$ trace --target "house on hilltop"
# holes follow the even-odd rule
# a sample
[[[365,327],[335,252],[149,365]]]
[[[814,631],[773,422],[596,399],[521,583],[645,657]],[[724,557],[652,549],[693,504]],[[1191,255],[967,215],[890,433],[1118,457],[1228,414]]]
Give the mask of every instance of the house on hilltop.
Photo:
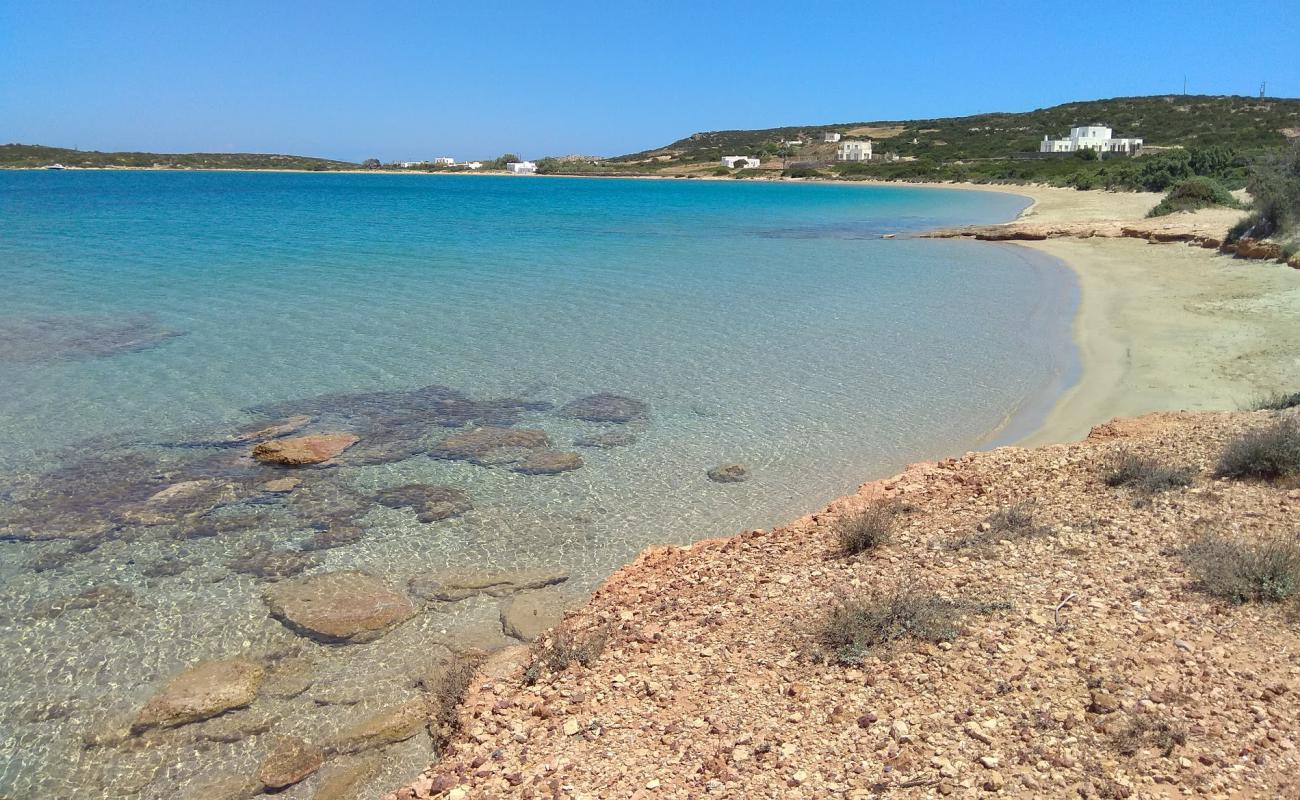
[[[1141,150],[1143,143],[1142,138],[1114,138],[1110,127],[1098,124],[1071,127],[1068,138],[1052,139],[1045,135],[1040,145],[1040,153],[1071,153],[1083,150],[1092,150],[1102,153],[1111,153],[1131,155]]]
[[[872,157],[872,142],[868,140],[845,140],[840,143],[836,153],[836,160],[844,162],[857,162],[870,161]]]
[[[827,132],[823,132],[821,136],[821,141],[824,143],[837,143],[841,140],[842,136],[839,132]]]

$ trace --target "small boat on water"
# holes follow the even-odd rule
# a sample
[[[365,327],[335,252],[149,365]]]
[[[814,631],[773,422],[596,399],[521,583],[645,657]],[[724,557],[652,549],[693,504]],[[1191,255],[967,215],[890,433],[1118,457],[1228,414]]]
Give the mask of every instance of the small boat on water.
[[[56,163],[45,166],[44,169],[51,170],[62,170],[67,168],[60,163]]]

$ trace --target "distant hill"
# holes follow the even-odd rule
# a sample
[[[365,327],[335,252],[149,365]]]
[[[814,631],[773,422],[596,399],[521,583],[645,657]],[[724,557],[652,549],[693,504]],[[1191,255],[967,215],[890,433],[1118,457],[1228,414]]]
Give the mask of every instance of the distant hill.
[[[34,168],[56,163],[69,167],[134,167],[212,169],[288,169],[322,171],[358,168],[356,163],[292,155],[237,153],[210,153],[164,154],[137,152],[111,152],[85,151],[36,145],[0,144],[0,168]]]
[[[1145,138],[1147,145],[1192,147],[1222,145],[1244,152],[1282,145],[1290,137],[1300,136],[1300,99],[1211,96],[1164,95],[1075,102],[1027,112],[998,112],[959,117],[913,120],[886,120],[697,133],[656,149],[619,157],[620,162],[643,162],[653,159],[664,165],[714,161],[722,155],[775,155],[782,141],[800,140],[809,143],[794,151],[802,155],[827,149],[816,144],[823,132],[837,132],[847,137],[869,138],[877,142],[877,151],[937,160],[1001,158],[1036,150],[1043,135],[1062,136],[1075,124],[1099,123],[1111,126],[1117,136]]]

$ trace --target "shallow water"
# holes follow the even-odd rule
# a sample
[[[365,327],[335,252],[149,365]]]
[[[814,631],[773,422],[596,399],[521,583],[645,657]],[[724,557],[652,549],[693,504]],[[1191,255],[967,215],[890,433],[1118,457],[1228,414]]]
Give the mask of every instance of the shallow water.
[[[1070,375],[1074,282],[1061,265],[1022,248],[948,240],[880,239],[880,234],[1011,218],[1024,204],[1012,195],[907,188],[710,182],[299,174],[7,172],[0,183],[0,534],[19,541],[0,541],[0,729],[0,797],[89,790],[108,796],[170,797],[216,775],[251,776],[277,734],[320,740],[366,713],[412,697],[431,644],[503,646],[496,597],[436,604],[372,644],[318,645],[269,618],[262,594],[279,573],[364,569],[403,589],[410,578],[443,570],[555,568],[571,576],[561,591],[576,599],[648,544],[681,542],[777,524],[919,458],[960,451],[996,437],[1010,419],[1023,430]],[[264,691],[251,708],[154,737],[86,748],[82,734],[131,717],[168,677],[199,660],[243,654],[310,674],[311,688],[286,698]],[[208,447],[244,427],[298,412],[313,418],[307,431],[352,430],[363,439],[335,468],[297,470],[305,485],[283,496],[256,488],[290,471],[252,465],[244,447]],[[438,441],[484,422],[546,431],[554,450],[579,452],[582,468],[550,476],[434,456]],[[380,489],[416,483],[467,491],[473,510],[431,523],[376,501]],[[202,498],[167,520],[141,524],[130,506],[181,480],[213,481],[229,488],[219,501]],[[430,756],[427,736],[383,749],[356,794],[364,797],[417,773]],[[648,411],[627,423],[581,421],[563,413],[564,403],[602,391],[641,400]],[[704,472],[722,462],[744,462],[753,477],[745,483],[713,484]],[[577,438],[607,432],[631,433],[631,444],[605,448],[575,446]],[[304,550],[332,526],[351,533],[343,547]],[[310,798],[319,775],[285,793]]]

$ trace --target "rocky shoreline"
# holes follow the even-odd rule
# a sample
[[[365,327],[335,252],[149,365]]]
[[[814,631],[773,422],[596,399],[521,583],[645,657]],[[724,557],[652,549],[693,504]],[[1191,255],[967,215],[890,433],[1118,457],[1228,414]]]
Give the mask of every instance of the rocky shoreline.
[[[1296,536],[1300,491],[1291,485],[1214,477],[1225,444],[1294,412],[1161,413],[1099,425],[1084,441],[1033,449],[1005,448],[912,467],[785,527],[647,552],[612,577],[537,646],[511,648],[494,655],[474,677],[442,760],[388,800],[436,797],[851,797],[892,796],[1279,797],[1297,794],[1300,664],[1295,603],[1233,604],[1202,591],[1184,559],[1190,541],[1208,532],[1244,542]],[[962,610],[954,638],[933,642],[906,640],[848,666],[819,657],[816,628],[839,601],[901,587],[920,587]],[[835,537],[836,521],[885,502],[898,511],[893,539],[875,550],[846,558]],[[1157,492],[1112,486],[1107,476],[1120,457],[1149,459],[1187,477]],[[1010,508],[1034,522],[1017,533],[998,527]]]

